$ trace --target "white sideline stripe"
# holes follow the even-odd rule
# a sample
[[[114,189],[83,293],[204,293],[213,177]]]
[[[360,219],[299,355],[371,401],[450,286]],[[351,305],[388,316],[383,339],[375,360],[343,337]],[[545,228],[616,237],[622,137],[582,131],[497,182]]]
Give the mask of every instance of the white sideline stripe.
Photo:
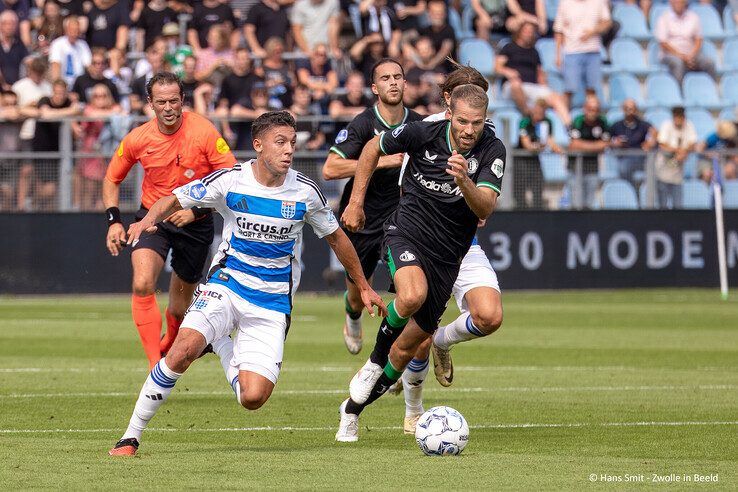
[[[634,391],[660,391],[703,390],[731,390],[738,389],[738,385],[709,385],[687,386],[663,385],[661,386],[593,386],[571,387],[510,387],[488,388],[477,387],[465,388],[428,388],[424,391],[431,393],[484,393],[507,392],[537,392],[542,393],[553,392]],[[128,392],[92,392],[86,393],[79,392],[75,393],[22,393],[0,394],[0,399],[41,398],[76,397],[130,397],[138,395],[138,393]],[[307,390],[279,390],[276,395],[321,395],[348,394],[348,388],[341,389]],[[177,398],[183,395],[202,396],[232,395],[232,391],[183,391],[175,394]]]
[[[636,371],[669,369],[660,367],[652,368],[625,366],[455,366],[455,370],[460,371],[478,372],[495,371],[552,371],[556,372],[571,371]],[[79,373],[94,372],[110,372],[112,368],[97,368],[93,367],[81,368],[51,368],[27,367],[25,368],[0,368],[0,373],[33,373],[52,372],[56,373],[63,372]],[[281,372],[343,372],[356,371],[358,367],[350,366],[292,366],[286,365]],[[676,369],[680,371],[689,371],[693,370],[704,371],[731,371],[738,368],[730,367],[709,367],[705,366],[692,369]],[[114,372],[148,372],[144,367],[136,368],[116,368]]]
[[[614,427],[673,427],[700,426],[729,426],[738,425],[738,421],[684,421],[678,422],[642,421],[640,422],[615,422],[593,423],[530,423],[496,424],[470,425],[470,429],[494,429],[559,428]],[[214,428],[204,428],[200,429],[194,428],[179,429],[173,428],[149,428],[146,432],[200,432],[205,433],[270,431],[275,432],[285,431],[289,432],[298,431],[335,431],[337,427],[295,427],[289,426],[281,427],[263,426],[261,427]],[[120,432],[121,428],[109,429],[0,429],[0,434],[25,434],[48,433],[107,433]],[[378,427],[368,427],[372,430],[400,430],[401,426],[380,426]]]

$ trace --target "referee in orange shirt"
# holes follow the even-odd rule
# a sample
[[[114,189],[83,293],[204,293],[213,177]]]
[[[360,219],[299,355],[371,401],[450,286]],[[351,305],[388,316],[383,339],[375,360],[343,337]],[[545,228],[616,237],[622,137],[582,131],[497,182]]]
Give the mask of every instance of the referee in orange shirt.
[[[232,167],[236,161],[226,142],[210,122],[198,114],[182,111],[183,89],[180,81],[174,73],[158,72],[147,83],[148,102],[155,114],[155,118],[133,130],[124,138],[108,166],[102,189],[108,224],[106,243],[111,254],[116,257],[126,245],[126,235],[118,207],[120,184],[136,162],[140,162],[144,170],[141,208],[136,215],[136,222],[144,217],[149,207],[160,198],[171,194],[172,190],[195,179],[201,179],[217,169]],[[213,217],[209,209],[181,210],[166,218],[155,233],[142,237],[132,248],[131,258],[133,273],[132,315],[139,333],[151,368],[171,347],[204,267],[214,235]],[[166,311],[167,331],[162,339],[162,318],[154,294],[158,278],[170,249],[172,250],[172,273],[169,290],[169,303]]]

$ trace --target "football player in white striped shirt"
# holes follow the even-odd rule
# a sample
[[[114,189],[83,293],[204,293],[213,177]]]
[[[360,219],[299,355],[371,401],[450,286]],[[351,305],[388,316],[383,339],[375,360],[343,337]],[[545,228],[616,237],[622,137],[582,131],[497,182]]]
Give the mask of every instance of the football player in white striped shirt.
[[[289,326],[293,291],[298,282],[301,269],[298,258],[303,225],[308,222],[319,237],[325,238],[360,290],[363,303],[373,317],[375,305],[385,317],[386,308],[381,299],[371,288],[363,274],[356,252],[338,223],[319,188],[311,179],[291,169],[296,137],[294,118],[286,111],[266,113],[255,120],[252,126],[253,143],[257,159],[222,170],[173,190],[173,194],[157,201],[141,221],[130,226],[127,241],[134,244],[143,232],[155,232],[157,223],[175,211],[196,206],[214,208],[225,218],[222,241],[205,284],[199,286],[194,300],[183,320],[179,334],[167,355],[156,364],[145,381],[126,431],[109,455],[135,455],[144,429],[171,392],[177,380],[210,343],[219,356],[227,377],[241,405],[250,410],[259,409],[270,397],[281,368],[284,343]],[[233,340],[228,336],[235,326]]]

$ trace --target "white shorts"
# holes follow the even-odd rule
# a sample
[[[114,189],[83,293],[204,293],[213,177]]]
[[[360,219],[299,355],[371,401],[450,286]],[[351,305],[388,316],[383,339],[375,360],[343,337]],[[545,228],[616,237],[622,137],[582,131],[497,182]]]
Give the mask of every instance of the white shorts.
[[[535,104],[536,100],[541,99],[547,100],[553,91],[548,86],[532,83],[524,82],[522,85],[522,91],[529,105]],[[504,99],[510,99],[510,82],[505,82],[502,87],[502,94]]]
[[[458,277],[453,287],[453,294],[460,311],[464,312],[468,310],[465,298],[466,293],[475,288],[480,287],[490,287],[500,292],[500,289],[497,276],[483,250],[478,244],[472,245],[462,261]]]
[[[261,375],[276,384],[281,368],[287,325],[287,316],[282,313],[257,306],[240,297],[225,286],[214,284],[201,284],[196,290],[194,299],[180,326],[193,329],[201,333],[209,343],[229,335],[235,329],[232,365],[240,370],[253,372]]]

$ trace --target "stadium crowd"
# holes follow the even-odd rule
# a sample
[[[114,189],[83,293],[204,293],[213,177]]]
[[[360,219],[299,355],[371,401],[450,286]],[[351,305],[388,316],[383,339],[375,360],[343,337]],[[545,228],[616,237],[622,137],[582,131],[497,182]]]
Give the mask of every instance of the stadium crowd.
[[[493,83],[489,112],[496,122],[507,121],[507,140],[524,152],[513,164],[515,207],[543,208],[542,189],[555,180],[547,164],[566,161],[539,158],[537,153],[583,152],[584,204],[591,204],[605,179],[620,178],[637,194],[644,182],[646,156],[632,153],[603,159],[594,154],[625,149],[654,151],[660,206],[681,207],[684,178],[711,182],[715,168],[694,153],[738,148],[734,108],[738,103],[738,0],[702,2],[688,6],[686,0],[653,1],[561,0],[359,0],[130,0],[0,0],[0,83],[2,87],[0,114],[0,152],[59,152],[60,118],[84,117],[72,125],[75,150],[87,153],[75,161],[73,204],[79,210],[101,210],[100,186],[108,159],[137,116],[151,117],[145,86],[155,71],[172,70],[184,81],[186,107],[216,121],[234,151],[250,151],[250,121],[269,110],[286,108],[298,118],[298,150],[327,151],[340,128],[373,101],[368,78],[374,62],[387,56],[401,60],[406,73],[405,106],[427,115],[442,110],[437,87],[450,68],[447,56],[478,67]],[[54,208],[58,174],[58,159],[1,159],[0,166],[0,210],[41,210]],[[726,180],[738,179],[735,154],[717,168]],[[577,159],[571,155],[560,171],[571,181]],[[566,207],[565,191],[558,205]]]

